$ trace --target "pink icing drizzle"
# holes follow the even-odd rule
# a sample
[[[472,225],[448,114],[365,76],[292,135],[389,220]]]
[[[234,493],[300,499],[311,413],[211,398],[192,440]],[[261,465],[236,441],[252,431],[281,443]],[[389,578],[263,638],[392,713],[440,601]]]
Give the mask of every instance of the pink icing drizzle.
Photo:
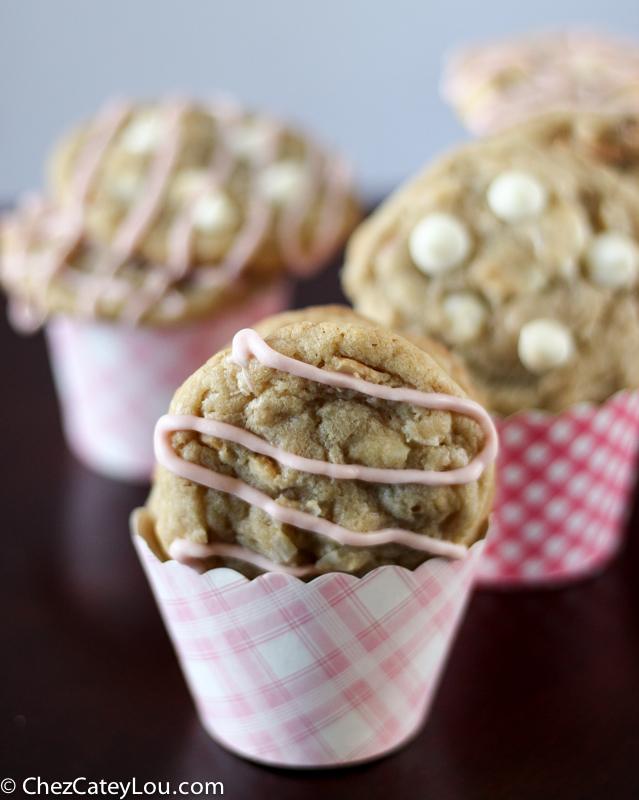
[[[262,123],[268,126],[269,132],[256,157],[254,170],[251,175],[245,224],[242,230],[238,233],[232,246],[220,264],[198,269],[196,276],[198,285],[209,287],[225,281],[237,280],[255,252],[266,234],[272,219],[272,208],[264,199],[258,189],[257,182],[259,172],[269,164],[276,160],[280,137],[283,129],[270,121]],[[227,116],[225,120],[226,124],[222,134],[223,138],[232,136],[234,127],[239,121]]]
[[[46,297],[50,284],[65,265],[67,259],[79,244],[83,235],[83,220],[87,201],[93,181],[108,147],[130,114],[130,106],[122,101],[116,101],[107,105],[94,122],[94,134],[88,140],[78,158],[71,184],[69,207],[61,210],[53,210],[43,198],[37,195],[30,195],[23,201],[22,246],[17,254],[3,256],[2,266],[5,279],[19,287],[20,277],[26,270],[29,257],[29,249],[35,239],[43,233],[48,237],[58,238],[59,242],[50,256],[30,259],[31,264],[36,263],[42,297]],[[45,315],[42,309],[36,308],[31,299],[15,299],[11,305],[10,321],[19,332],[28,333],[35,331],[44,321]]]
[[[171,436],[176,431],[191,430],[241,444],[254,451],[268,456],[291,468],[336,478],[355,479],[384,483],[421,483],[429,485],[456,485],[477,480],[486,467],[495,460],[497,453],[497,434],[489,415],[482,407],[470,400],[437,393],[427,393],[405,387],[394,388],[376,384],[352,376],[321,369],[281,354],[269,347],[255,331],[246,328],[235,335],[230,361],[245,369],[251,356],[255,357],[262,365],[326,385],[358,391],[366,395],[397,402],[407,402],[419,407],[445,410],[466,415],[479,423],[485,437],[484,448],[466,467],[445,472],[369,468],[362,465],[333,464],[295,455],[273,446],[246,430],[218,421],[187,415],[166,415],[157,422],[154,441],[156,457],[161,465],[175,474],[210,488],[232,494],[261,509],[278,521],[326,536],[343,545],[372,546],[394,542],[417,550],[451,558],[462,558],[467,547],[402,529],[386,529],[365,533],[354,532],[327,520],[280,504],[264,493],[241,480],[184,460],[172,449]],[[200,546],[197,555],[180,545],[171,550],[171,557],[189,559],[221,554],[219,542]]]
[[[195,214],[198,203],[208,193],[222,188],[232,171],[233,161],[225,147],[215,149],[209,169],[207,179],[201,188],[185,206],[183,210],[176,218],[168,234],[169,263],[172,267],[172,274],[175,279],[179,280],[187,273],[190,266],[191,254],[191,240],[193,233]]]
[[[482,134],[491,133],[544,111],[556,110],[639,111],[639,48],[636,43],[608,37],[584,29],[536,35],[478,46],[457,53],[449,62],[442,84],[442,95],[456,108],[473,131]],[[501,86],[499,80],[506,72],[518,70],[520,81],[505,87]],[[592,67],[584,74],[580,68],[585,65]]]
[[[83,221],[91,187],[105,155],[113,139],[117,134],[130,114],[130,106],[123,102],[117,102],[107,106],[96,122],[94,135],[89,138],[80,155],[73,175],[70,208],[67,212],[54,213],[49,222],[49,227],[55,235],[56,230],[64,233],[63,243],[52,259],[49,277],[49,283],[63,266],[70,255],[80,242],[83,234]]]
[[[336,159],[328,163],[322,157],[318,147],[313,142],[308,142],[306,152],[306,169],[307,179],[301,196],[287,206],[279,227],[281,245],[286,258],[293,272],[302,276],[310,274],[317,261],[327,258],[341,227],[346,203],[345,187],[351,182],[350,168],[343,161]],[[306,254],[301,245],[301,233],[303,221],[315,198],[324,172],[326,173],[326,187],[316,232]]]
[[[251,564],[265,571],[275,571],[299,577],[303,577],[322,574],[323,571],[313,565],[291,566],[280,564],[271,560],[240,545],[223,543],[201,544],[185,539],[175,539],[168,549],[171,558],[194,569],[202,574],[206,571],[203,560],[214,556],[237,559]]]
[[[77,292],[81,314],[95,316],[100,298],[106,294],[124,299],[123,319],[135,323],[178,282],[184,278],[192,265],[191,245],[197,196],[177,217],[168,234],[169,255],[167,265],[154,264],[145,276],[143,285],[135,290],[128,282],[124,289],[112,286],[119,270],[135,253],[140,243],[158,217],[181,146],[181,118],[186,108],[183,103],[169,102],[161,108],[165,121],[165,135],[153,159],[142,192],[126,216],[109,249],[105,251],[91,274],[66,271],[65,279]],[[306,145],[305,170],[307,178],[304,194],[284,209],[277,221],[276,234],[292,272],[308,273],[330,254],[340,234],[347,194],[352,181],[340,160],[324,156],[310,139]],[[28,258],[31,269],[39,261],[28,253],[36,234],[60,238],[61,242],[46,259],[46,270],[37,278],[44,281],[43,298],[51,282],[67,264],[67,260],[82,240],[90,190],[106,154],[131,112],[132,106],[119,102],[108,107],[98,118],[75,164],[70,208],[42,211],[39,231],[30,224],[22,225],[23,246],[19,256],[4,257],[4,270],[25,272]],[[270,131],[252,164],[245,222],[221,264],[197,266],[192,277],[195,285],[204,288],[241,279],[242,273],[266,235],[273,219],[273,209],[260,192],[258,177],[261,170],[277,160],[285,128],[269,118],[259,122]],[[219,140],[211,161],[204,191],[222,187],[233,171],[235,161],[225,143],[244,120],[241,108],[226,101],[210,109],[218,127]],[[324,184],[319,223],[306,253],[302,247],[302,224],[310,206]],[[33,327],[34,314],[16,313],[15,319]]]
[[[88,303],[85,310],[95,316],[95,306],[100,296],[106,289],[119,269],[134,253],[137,246],[155,222],[161,207],[170,177],[180,151],[180,133],[181,123],[185,110],[184,104],[175,102],[167,104],[163,110],[167,134],[156,154],[147,177],[144,190],[129,211],[117,233],[110,249],[103,254],[95,269],[98,279],[87,299]],[[170,275],[166,273],[159,278],[164,292],[170,280]],[[124,317],[133,317],[133,322],[139,315],[139,311],[128,315],[125,308]]]
[[[238,332],[233,339],[232,353],[228,360],[245,370],[252,355],[264,366],[337,388],[350,389],[384,400],[404,402],[423,408],[451,411],[468,416],[479,424],[486,439],[484,449],[464,468],[446,472],[425,472],[429,479],[417,481],[433,485],[457,485],[477,480],[486,467],[495,460],[497,453],[497,433],[489,414],[478,404],[471,400],[438,393],[427,393],[405,387],[395,388],[377,384],[347,374],[328,371],[283,355],[269,346],[256,331],[248,328]],[[413,476],[421,471],[400,470],[401,474],[411,473],[411,478],[403,481],[394,481],[392,476],[397,470],[367,468],[362,466],[359,470],[371,470],[376,476],[368,479],[377,482],[416,482]],[[446,476],[446,480],[441,479],[435,476]],[[341,467],[354,465],[333,465]]]

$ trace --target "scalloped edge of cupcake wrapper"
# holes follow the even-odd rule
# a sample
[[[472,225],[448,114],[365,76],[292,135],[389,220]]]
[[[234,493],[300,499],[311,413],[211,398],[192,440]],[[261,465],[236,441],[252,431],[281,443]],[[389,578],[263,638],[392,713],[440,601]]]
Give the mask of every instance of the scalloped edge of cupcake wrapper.
[[[462,561],[431,558],[413,572],[397,566],[381,566],[361,578],[341,573],[328,573],[306,583],[290,575],[269,572],[251,581],[230,568],[213,569],[202,575],[176,561],[160,561],[153,530],[141,525],[140,514],[132,517],[132,538],[177,654],[203,726],[213,738],[234,753],[263,764],[302,769],[356,764],[388,755],[412,739],[424,723],[469,596],[484,542],[475,543]]]

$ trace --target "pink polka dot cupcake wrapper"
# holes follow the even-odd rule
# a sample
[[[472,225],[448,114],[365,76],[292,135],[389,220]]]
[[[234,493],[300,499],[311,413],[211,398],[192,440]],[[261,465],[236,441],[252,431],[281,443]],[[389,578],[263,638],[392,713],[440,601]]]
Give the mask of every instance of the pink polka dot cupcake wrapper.
[[[639,443],[639,390],[618,392],[600,406],[589,403],[578,404],[557,415],[536,411],[525,411],[505,419],[495,419],[500,436],[497,496],[485,549],[477,574],[477,585],[490,588],[530,588],[560,585],[592,576],[602,571],[621,547],[635,485],[637,452]]]
[[[154,466],[153,431],[157,419],[167,412],[174,393],[184,380],[231,340],[237,330],[251,325],[263,317],[283,310],[287,307],[291,292],[289,283],[278,283],[239,308],[200,322],[173,326],[134,326],[63,316],[54,317],[46,325],[46,335],[52,368],[60,402],[64,431],[70,449],[86,466],[111,478],[134,482],[149,481]]]
[[[175,561],[160,562],[140,535],[133,535],[135,545],[173,643],[204,729],[221,745],[240,756],[269,765],[297,768],[332,767],[375,759],[396,750],[413,738],[423,725],[471,589],[483,542],[475,544],[462,561],[431,558],[413,572],[394,566],[379,567],[361,579],[341,573],[327,573],[306,584],[288,574],[266,573],[251,582],[232,569],[213,569],[202,575]],[[132,518],[133,533],[144,531],[135,512]]]

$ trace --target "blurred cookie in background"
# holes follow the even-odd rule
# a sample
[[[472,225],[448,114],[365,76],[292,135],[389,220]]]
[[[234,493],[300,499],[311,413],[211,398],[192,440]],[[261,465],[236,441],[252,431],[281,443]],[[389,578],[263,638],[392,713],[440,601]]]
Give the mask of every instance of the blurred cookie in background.
[[[595,31],[575,30],[540,32],[453,50],[446,60],[440,89],[443,99],[450,104],[461,121],[472,132],[479,135],[490,134],[534,116],[556,110],[577,110],[603,112],[639,111],[639,41]]]

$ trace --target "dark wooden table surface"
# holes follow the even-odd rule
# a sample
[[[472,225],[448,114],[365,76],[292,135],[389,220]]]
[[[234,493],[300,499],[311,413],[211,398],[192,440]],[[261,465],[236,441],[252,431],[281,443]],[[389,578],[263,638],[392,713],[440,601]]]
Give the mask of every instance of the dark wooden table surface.
[[[398,754],[368,766],[334,771],[299,773],[258,767],[229,754],[209,739],[201,728],[129,537],[126,520],[131,509],[144,501],[147,490],[110,481],[88,472],[65,450],[42,335],[24,340],[10,330],[0,307],[0,519],[3,527],[0,560],[0,779],[16,780],[15,797],[23,797],[23,779],[36,776],[49,783],[84,777],[92,781],[131,781],[171,782],[171,793],[180,782],[222,781],[226,798],[238,799],[394,798],[551,800],[639,798],[639,507],[633,511],[626,548],[604,575],[563,590],[512,594],[475,592],[424,731]],[[298,288],[298,306],[340,299],[335,270]]]

